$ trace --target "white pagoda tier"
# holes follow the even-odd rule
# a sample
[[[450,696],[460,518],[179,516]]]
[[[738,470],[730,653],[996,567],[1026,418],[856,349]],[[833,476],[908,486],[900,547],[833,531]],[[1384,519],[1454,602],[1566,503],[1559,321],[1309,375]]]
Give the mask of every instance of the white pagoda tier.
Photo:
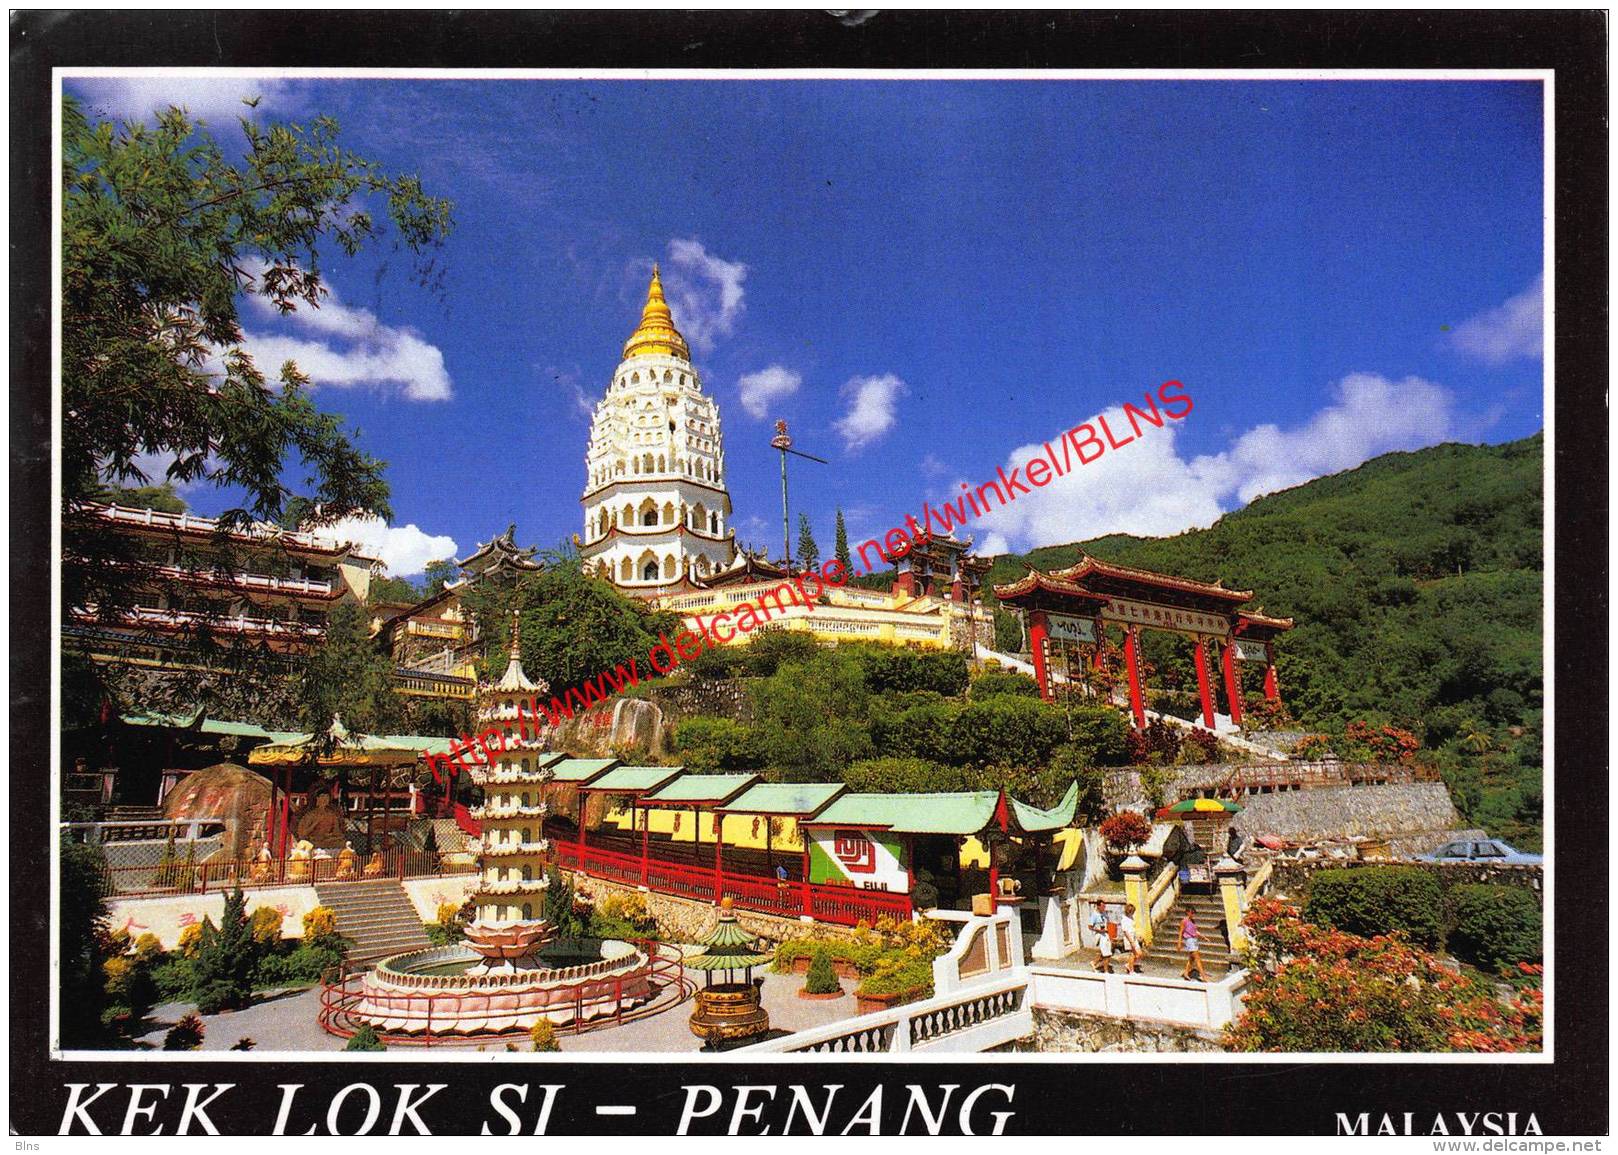
[[[587,483],[581,499],[585,521],[579,554],[589,568],[632,594],[651,597],[692,590],[691,579],[704,579],[730,565],[736,555],[718,407],[703,390],[686,341],[674,324],[655,265],[640,323],[624,346],[622,359],[604,398],[596,405],[587,455]]]
[[[543,915],[550,847],[542,832],[547,808],[542,791],[555,756],[544,753],[532,721],[525,736],[520,719],[529,717],[530,700],[549,691],[546,682],[530,680],[522,669],[518,617],[513,611],[510,660],[500,680],[479,686],[477,717],[479,733],[493,727],[504,734],[504,748],[492,766],[474,768],[472,777],[484,788],[485,802],[470,813],[482,826],[474,920],[467,930],[467,945],[484,957],[483,968],[520,968],[555,932]]]

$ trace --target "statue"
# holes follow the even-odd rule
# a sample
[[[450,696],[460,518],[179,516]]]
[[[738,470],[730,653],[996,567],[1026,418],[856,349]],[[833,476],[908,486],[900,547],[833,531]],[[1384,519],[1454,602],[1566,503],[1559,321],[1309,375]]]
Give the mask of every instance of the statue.
[[[338,862],[335,879],[340,881],[356,879],[358,872],[358,857],[352,846],[352,842],[345,842],[344,847],[338,856]]]
[[[340,809],[334,806],[331,795],[324,790],[314,796],[310,808],[299,818],[296,829],[297,838],[320,848],[335,849],[344,844],[343,818]]]
[[[364,868],[363,873],[364,877],[369,878],[380,877],[384,869],[384,862],[381,852],[375,852],[370,860]]]
[[[287,881],[309,881],[310,869],[313,847],[309,841],[300,840],[293,848],[287,860]]]

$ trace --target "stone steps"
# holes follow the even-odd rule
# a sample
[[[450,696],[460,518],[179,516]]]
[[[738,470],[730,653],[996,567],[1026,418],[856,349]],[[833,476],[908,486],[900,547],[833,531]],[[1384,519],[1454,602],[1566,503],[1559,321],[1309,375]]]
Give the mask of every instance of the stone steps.
[[[431,946],[420,916],[403,887],[396,879],[316,884],[315,888],[321,904],[331,909],[336,917],[338,933],[354,942],[347,957],[352,963],[370,963],[390,955]]]

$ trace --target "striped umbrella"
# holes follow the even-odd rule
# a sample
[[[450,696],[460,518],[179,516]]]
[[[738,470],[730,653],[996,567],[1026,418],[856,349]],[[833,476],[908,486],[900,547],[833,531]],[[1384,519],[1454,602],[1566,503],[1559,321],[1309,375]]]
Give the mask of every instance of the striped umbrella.
[[[1182,801],[1160,809],[1156,813],[1157,818],[1169,818],[1221,814],[1233,814],[1241,812],[1242,807],[1235,803],[1224,799],[1196,798]]]

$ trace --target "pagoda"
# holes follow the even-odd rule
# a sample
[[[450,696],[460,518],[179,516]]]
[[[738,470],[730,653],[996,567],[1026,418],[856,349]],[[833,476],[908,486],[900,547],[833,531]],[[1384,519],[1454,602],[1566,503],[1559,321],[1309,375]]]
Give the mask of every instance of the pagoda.
[[[494,728],[504,736],[501,750],[489,765],[473,769],[472,776],[485,790],[484,804],[470,812],[482,824],[474,920],[466,929],[466,945],[485,959],[478,969],[528,969],[537,965],[534,956],[556,931],[543,917],[550,844],[543,836],[543,819],[548,809],[541,792],[557,756],[542,751],[535,726],[522,726],[527,703],[548,691],[547,683],[530,679],[523,671],[517,610],[512,612],[510,659],[500,680],[479,687],[477,716],[479,733]]]
[[[585,522],[579,552],[588,569],[633,595],[651,597],[696,589],[695,583],[729,567],[736,554],[718,408],[713,398],[704,393],[685,338],[676,327],[655,264],[640,323],[623,347],[622,358],[605,395],[595,408],[586,459],[587,481],[581,500]]]

